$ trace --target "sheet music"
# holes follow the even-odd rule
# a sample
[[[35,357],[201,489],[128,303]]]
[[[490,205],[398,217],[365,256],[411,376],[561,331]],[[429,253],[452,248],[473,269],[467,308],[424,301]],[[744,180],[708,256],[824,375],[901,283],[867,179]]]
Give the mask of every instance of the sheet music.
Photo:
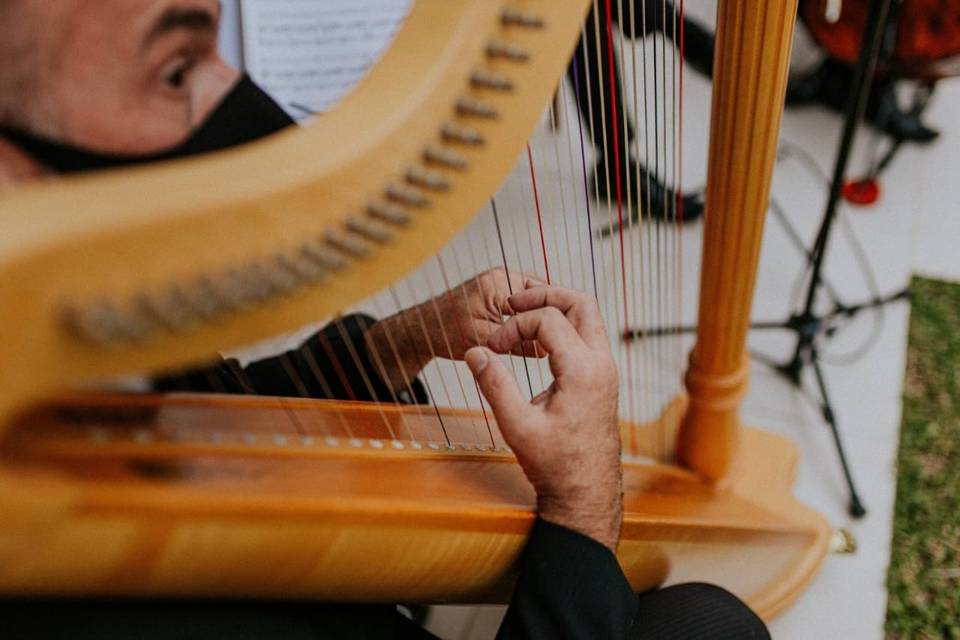
[[[247,72],[297,119],[327,111],[359,81],[369,67],[381,57],[410,9],[411,0],[241,0],[244,61]]]

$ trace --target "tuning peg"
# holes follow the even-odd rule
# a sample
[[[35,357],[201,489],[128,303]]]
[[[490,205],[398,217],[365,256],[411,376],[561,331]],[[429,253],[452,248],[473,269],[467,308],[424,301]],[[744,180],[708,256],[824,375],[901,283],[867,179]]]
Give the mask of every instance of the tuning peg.
[[[346,227],[348,231],[380,244],[384,244],[388,243],[394,239],[394,234],[382,225],[378,224],[369,218],[357,216],[349,216],[346,221]]]
[[[470,81],[474,87],[502,91],[509,91],[513,89],[513,83],[509,78],[502,74],[490,71],[477,71],[472,74]]]
[[[310,240],[303,244],[300,252],[303,257],[314,262],[319,266],[330,271],[340,271],[344,269],[348,266],[348,260],[336,252],[331,250],[325,243],[318,240]]]
[[[355,235],[344,233],[334,230],[329,230],[324,238],[328,245],[358,259],[368,258],[373,254],[373,250],[371,246]]]
[[[539,28],[544,26],[544,21],[540,16],[527,12],[515,9],[505,9],[501,15],[501,20],[504,25],[511,26],[517,26],[529,28]]]
[[[488,119],[493,119],[498,118],[499,114],[492,105],[480,100],[470,97],[462,97],[457,101],[456,108],[459,115],[466,116],[470,116]]]
[[[450,141],[472,146],[478,146],[484,144],[485,140],[482,134],[474,128],[454,123],[446,123],[442,129],[441,134],[446,141]]]
[[[450,183],[442,173],[417,166],[409,168],[405,177],[407,182],[417,186],[435,191],[447,191],[450,187]]]
[[[453,169],[462,170],[467,168],[468,162],[464,156],[455,151],[446,147],[429,146],[424,150],[424,158],[427,162]]]
[[[406,206],[425,207],[429,204],[429,200],[423,192],[418,188],[395,184],[390,184],[386,190],[386,197],[393,201]]]
[[[392,203],[379,201],[375,201],[368,204],[367,210],[367,214],[382,221],[399,226],[404,226],[409,224],[412,220],[412,216],[402,207]]]
[[[492,58],[500,58],[519,62],[523,62],[529,60],[530,54],[526,48],[513,43],[502,41],[495,41],[488,44],[487,51],[487,55]]]

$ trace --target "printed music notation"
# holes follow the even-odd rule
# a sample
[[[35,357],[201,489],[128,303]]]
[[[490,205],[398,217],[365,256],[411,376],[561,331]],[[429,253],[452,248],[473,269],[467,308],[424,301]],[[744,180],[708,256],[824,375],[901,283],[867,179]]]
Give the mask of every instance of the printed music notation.
[[[241,0],[241,13],[244,61],[247,72],[279,102],[294,118],[303,119],[313,114],[326,112],[360,80],[368,68],[380,58],[389,45],[410,9],[411,0]]]

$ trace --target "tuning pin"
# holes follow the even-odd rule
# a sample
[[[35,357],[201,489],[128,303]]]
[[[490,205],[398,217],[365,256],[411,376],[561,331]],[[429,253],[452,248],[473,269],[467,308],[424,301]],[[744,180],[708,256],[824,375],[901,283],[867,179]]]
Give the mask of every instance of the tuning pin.
[[[72,306],[66,308],[63,313],[62,321],[65,327],[76,336],[86,341],[101,347],[112,347],[143,338],[150,329],[134,315],[119,312],[110,302],[102,301],[83,308]]]
[[[417,166],[409,168],[405,177],[407,182],[417,186],[435,191],[447,191],[450,187],[450,183],[442,173]]]
[[[249,308],[254,301],[248,294],[241,275],[237,269],[228,269],[220,274],[207,278],[208,286],[226,310],[244,310]]]
[[[446,147],[441,147],[429,146],[424,152],[424,158],[427,162],[453,169],[462,170],[467,168],[468,162],[464,156],[455,151]]]
[[[519,10],[515,9],[505,9],[500,16],[503,24],[509,26],[517,26],[531,28],[538,28],[543,27],[544,21],[540,16]]]
[[[254,263],[250,263],[240,268],[237,273],[243,298],[249,304],[255,304],[263,301],[271,297],[276,293],[272,284],[258,264]]]
[[[144,293],[137,297],[136,306],[143,315],[173,333],[182,334],[190,330],[199,320],[198,315],[191,310],[186,302],[178,293],[176,289],[171,289],[158,293]]]
[[[380,244],[384,244],[388,243],[394,239],[394,234],[382,225],[375,223],[372,219],[356,216],[349,216],[346,221],[346,228],[351,232]]]
[[[395,202],[403,205],[417,207],[425,207],[429,205],[429,201],[424,192],[417,188],[398,184],[390,184],[386,190],[386,197]]]
[[[368,204],[367,209],[367,214],[382,221],[399,226],[404,226],[409,224],[412,220],[412,216],[401,206],[389,202],[375,201]]]
[[[320,267],[330,271],[341,271],[347,267],[348,261],[341,255],[336,252],[331,250],[325,243],[318,240],[311,240],[306,242],[302,245],[300,253],[305,258],[312,261]]]
[[[258,261],[251,264],[249,268],[252,276],[266,283],[266,288],[265,297],[271,297],[277,295],[287,294],[298,288],[300,284],[300,279],[293,273],[287,269],[279,268],[275,263]]]
[[[326,270],[315,261],[307,258],[301,255],[290,255],[281,253],[276,256],[274,260],[278,268],[291,274],[305,284],[317,284],[326,279]]]
[[[488,71],[477,71],[472,74],[470,81],[474,87],[502,91],[509,91],[513,89],[513,84],[511,80],[504,75],[496,72]]]
[[[330,246],[339,250],[355,258],[362,259],[370,257],[373,253],[372,247],[355,235],[344,233],[334,230],[329,230],[325,236],[325,240]]]
[[[193,282],[179,289],[179,294],[188,306],[193,310],[195,314],[205,321],[212,321],[224,315],[228,310],[221,299],[216,293],[211,281],[208,277],[200,277]]]
[[[488,44],[487,51],[487,55],[492,58],[500,58],[520,62],[527,61],[530,56],[529,51],[523,47],[513,43],[501,41],[495,41]]]
[[[485,140],[481,133],[474,128],[453,123],[446,123],[442,129],[441,134],[446,141],[459,143],[472,146],[478,146],[484,144]]]
[[[468,116],[490,119],[496,119],[500,114],[489,104],[471,97],[462,97],[457,101],[456,108],[459,115]]]

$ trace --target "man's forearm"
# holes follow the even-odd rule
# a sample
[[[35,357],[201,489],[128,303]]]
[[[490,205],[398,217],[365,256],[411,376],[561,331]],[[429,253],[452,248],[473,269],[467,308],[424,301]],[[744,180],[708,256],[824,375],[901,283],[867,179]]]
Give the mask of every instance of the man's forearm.
[[[429,363],[431,356],[428,349],[421,348],[415,334],[421,324],[411,315],[416,313],[416,308],[402,311],[376,323],[365,333],[366,346],[371,359],[375,364],[383,381],[395,391],[408,389],[424,367]]]

